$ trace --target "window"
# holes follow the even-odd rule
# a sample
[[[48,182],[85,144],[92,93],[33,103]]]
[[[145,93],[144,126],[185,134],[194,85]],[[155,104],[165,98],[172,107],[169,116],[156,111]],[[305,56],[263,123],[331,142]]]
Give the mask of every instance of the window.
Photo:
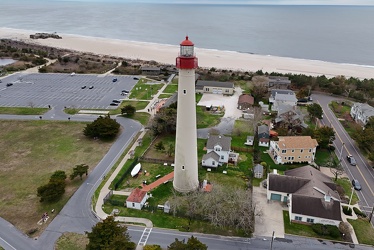
[[[295,220],[298,221],[302,221],[302,217],[298,216],[295,216]]]
[[[296,150],[292,150],[292,153],[296,152],[294,151]]]
[[[302,156],[298,156],[298,159],[302,158],[300,157]]]
[[[312,149],[309,149],[309,152],[312,152]]]
[[[224,156],[222,154],[221,157],[222,161],[224,158]]]
[[[186,94],[186,90],[183,90],[183,94],[185,95]]]
[[[221,151],[219,147],[217,147],[216,146],[215,151]]]
[[[215,166],[215,161],[212,161],[212,166]]]
[[[209,88],[205,88],[205,91],[209,91]]]
[[[182,166],[182,170],[185,170],[185,166],[183,164]]]
[[[288,151],[286,150],[282,150],[282,154],[283,152],[284,154]]]
[[[307,222],[310,223],[314,223],[314,219],[308,218],[307,217]]]
[[[288,157],[288,160],[293,161],[294,159],[293,155],[292,157]]]
[[[135,203],[132,203],[132,206],[135,207]]]
[[[303,153],[303,149],[301,149],[300,152]]]
[[[227,89],[224,91],[227,93],[230,91]]]

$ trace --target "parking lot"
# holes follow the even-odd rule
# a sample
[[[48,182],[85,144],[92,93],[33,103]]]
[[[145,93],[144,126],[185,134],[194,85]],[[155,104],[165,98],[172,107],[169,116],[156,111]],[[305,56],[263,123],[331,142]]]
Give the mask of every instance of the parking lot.
[[[131,90],[138,81],[137,77],[131,76],[96,75],[64,74],[38,74],[40,73],[26,74],[19,73],[3,78],[0,84],[0,106],[5,107],[49,107],[47,105],[63,107],[72,107],[80,109],[113,109],[117,107],[110,105],[113,99],[123,99],[127,97],[120,94],[122,90]],[[118,80],[113,82],[114,77]]]

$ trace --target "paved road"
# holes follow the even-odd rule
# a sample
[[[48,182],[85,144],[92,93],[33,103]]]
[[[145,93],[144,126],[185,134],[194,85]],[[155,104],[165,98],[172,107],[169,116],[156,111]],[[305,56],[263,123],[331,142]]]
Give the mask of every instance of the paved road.
[[[322,119],[322,123],[328,126],[332,126],[335,130],[336,134],[336,138],[334,142],[338,158],[342,157],[342,164],[350,180],[357,179],[360,183],[362,187],[362,191],[356,191],[360,199],[359,205],[361,209],[367,213],[371,213],[374,203],[374,171],[367,161],[361,153],[354,140],[352,140],[332,111],[328,106],[331,101],[339,98],[318,94],[313,94],[313,99],[322,106],[324,114],[324,118]],[[351,166],[346,159],[347,154],[353,155],[357,162],[357,166]],[[372,222],[374,222],[373,218]]]

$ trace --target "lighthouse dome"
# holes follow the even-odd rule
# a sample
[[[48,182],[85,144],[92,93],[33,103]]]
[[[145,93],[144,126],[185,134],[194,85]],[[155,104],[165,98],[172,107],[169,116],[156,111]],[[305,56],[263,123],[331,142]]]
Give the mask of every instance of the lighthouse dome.
[[[183,46],[194,46],[194,43],[188,39],[188,36],[185,37],[187,38],[183,41],[182,41],[180,45]]]

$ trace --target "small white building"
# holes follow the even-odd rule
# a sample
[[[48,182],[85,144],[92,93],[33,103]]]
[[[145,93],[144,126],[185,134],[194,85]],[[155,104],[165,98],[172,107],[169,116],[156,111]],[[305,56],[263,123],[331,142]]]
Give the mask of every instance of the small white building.
[[[254,136],[247,136],[246,142],[243,144],[250,146],[252,146],[254,143]]]
[[[370,118],[374,116],[374,108],[371,106],[367,104],[363,103],[354,103],[354,104],[351,108],[350,114],[353,119],[358,123],[363,124],[361,125],[366,125]]]
[[[131,208],[141,210],[145,203],[149,197],[147,193],[147,192],[144,191],[138,188],[137,188],[133,190],[130,195],[126,200],[126,206],[127,208]]]
[[[254,178],[258,178],[259,179],[263,178],[264,171],[264,167],[260,164],[258,164],[254,166]]]

